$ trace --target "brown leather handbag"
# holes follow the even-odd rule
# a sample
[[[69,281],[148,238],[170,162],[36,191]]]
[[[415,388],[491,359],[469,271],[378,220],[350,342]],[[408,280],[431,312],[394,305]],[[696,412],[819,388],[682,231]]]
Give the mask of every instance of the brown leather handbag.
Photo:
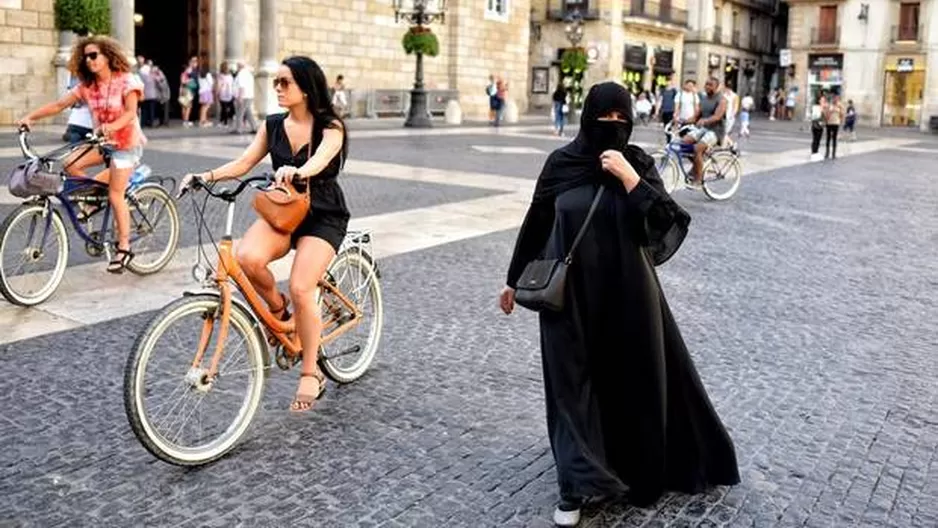
[[[292,183],[288,180],[281,184],[272,186],[265,190],[255,194],[252,205],[256,212],[278,232],[286,234],[291,234],[297,229],[309,212],[311,201],[311,184],[307,181],[307,189],[305,193],[298,192]],[[307,150],[307,161],[311,156],[311,148],[313,140],[311,135]]]

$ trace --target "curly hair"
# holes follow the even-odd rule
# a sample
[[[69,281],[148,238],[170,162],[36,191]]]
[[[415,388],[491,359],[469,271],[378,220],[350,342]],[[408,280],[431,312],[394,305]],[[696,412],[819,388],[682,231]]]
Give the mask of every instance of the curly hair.
[[[81,83],[87,86],[94,83],[95,77],[86,64],[84,51],[87,45],[95,45],[108,60],[110,71],[129,73],[132,69],[131,64],[126,56],[122,47],[118,41],[110,37],[102,35],[81,37],[74,46],[68,66],[71,73],[77,77]]]

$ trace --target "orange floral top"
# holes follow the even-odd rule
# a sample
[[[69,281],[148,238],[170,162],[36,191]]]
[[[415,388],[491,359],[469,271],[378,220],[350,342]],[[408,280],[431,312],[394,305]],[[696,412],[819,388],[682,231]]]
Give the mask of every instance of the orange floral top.
[[[137,76],[131,73],[114,72],[108,81],[102,83],[96,82],[89,85],[80,84],[73,88],[72,92],[86,102],[97,126],[114,122],[125,112],[124,98],[132,92],[138,92],[139,99],[143,99],[143,83]],[[136,115],[127,125],[120,129],[113,131],[110,138],[117,150],[127,150],[144,144],[146,140],[139,125]]]

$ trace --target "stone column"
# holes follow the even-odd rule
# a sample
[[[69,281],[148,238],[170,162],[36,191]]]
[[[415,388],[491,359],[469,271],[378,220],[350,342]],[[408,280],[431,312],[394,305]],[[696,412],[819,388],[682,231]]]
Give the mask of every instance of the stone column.
[[[111,18],[111,32],[113,37],[118,40],[130,57],[135,57],[135,25],[134,20],[135,0],[110,0]]]
[[[245,11],[244,0],[227,0],[226,5],[225,32],[225,61],[231,65],[235,65],[240,61],[244,60],[244,37]]]
[[[259,7],[259,67],[256,74],[256,106],[260,114],[264,116],[280,112],[281,110],[277,102],[276,93],[272,86],[272,81],[279,67],[278,52],[278,35],[276,19],[278,4],[277,0],[260,0]]]
[[[66,92],[71,75],[68,69],[68,64],[71,56],[72,48],[76,40],[76,35],[70,31],[60,31],[58,37],[59,46],[56,53],[53,63],[56,71],[56,99]],[[63,123],[67,122],[67,113],[61,113],[54,118],[57,123]]]

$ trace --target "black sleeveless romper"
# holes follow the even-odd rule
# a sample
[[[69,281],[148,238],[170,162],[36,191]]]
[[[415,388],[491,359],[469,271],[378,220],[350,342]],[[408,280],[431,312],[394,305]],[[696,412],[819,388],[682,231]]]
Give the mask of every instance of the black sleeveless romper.
[[[339,153],[322,172],[306,180],[298,179],[293,183],[299,192],[306,192],[306,181],[311,185],[311,205],[309,213],[300,225],[291,235],[291,247],[295,248],[299,238],[307,236],[321,238],[330,244],[337,252],[346,235],[350,214],[346,204],[344,195],[336,179],[340,171],[341,153]],[[307,160],[308,145],[304,144],[294,157],[284,126],[286,112],[266,117],[267,148],[275,171],[285,165],[300,168]],[[323,138],[323,128],[318,122],[313,130],[311,152],[315,153]]]

